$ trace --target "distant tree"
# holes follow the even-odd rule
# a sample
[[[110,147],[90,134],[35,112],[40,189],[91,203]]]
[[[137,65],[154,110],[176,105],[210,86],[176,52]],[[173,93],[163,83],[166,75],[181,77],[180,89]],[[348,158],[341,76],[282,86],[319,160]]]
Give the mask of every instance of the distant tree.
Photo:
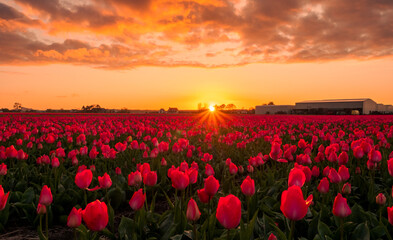
[[[274,102],[273,103],[272,101],[267,104],[268,105],[275,105]]]
[[[226,106],[225,104],[222,104],[218,106],[215,108],[218,110],[224,110]]]
[[[232,103],[228,104],[226,106],[227,111],[228,110],[232,110],[236,109],[236,106]]]
[[[17,102],[15,102],[13,108],[15,111],[21,111],[22,107],[22,104]]]
[[[198,110],[206,110],[207,108],[207,103],[198,103]]]

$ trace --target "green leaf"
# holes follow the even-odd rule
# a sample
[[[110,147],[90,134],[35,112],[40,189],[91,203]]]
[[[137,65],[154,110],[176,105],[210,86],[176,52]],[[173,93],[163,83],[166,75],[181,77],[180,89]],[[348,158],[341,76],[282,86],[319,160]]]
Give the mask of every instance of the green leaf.
[[[158,192],[155,192],[155,193],[150,206],[150,211],[153,212],[154,212],[155,206],[156,197]]]
[[[373,239],[377,239],[383,237],[385,235],[386,235],[384,226],[378,225],[380,226],[378,226],[374,228],[370,231],[370,235],[372,238]]]
[[[251,239],[252,235],[253,237],[253,232],[255,224],[256,219],[258,215],[258,211],[256,211],[253,217],[247,227],[247,239]]]
[[[370,232],[368,227],[366,223],[362,223],[357,226],[352,234],[352,239],[361,240],[369,240],[370,238]]]
[[[114,211],[111,205],[112,204],[107,204],[108,211],[109,223],[110,228],[111,226],[112,232],[114,228]]]
[[[266,226],[268,222],[268,225],[272,228],[273,228],[276,237],[281,240],[286,240],[287,238],[286,236],[270,217],[268,217],[265,213],[263,216],[265,224]]]
[[[28,187],[30,188],[27,188],[25,192],[23,193],[22,198],[22,202],[25,203],[29,203],[27,204],[34,202],[35,200],[35,193],[33,188],[32,187]]]
[[[135,238],[134,238],[136,227],[134,220],[131,219],[123,216],[121,219],[118,229],[119,235],[120,235],[120,239],[128,240],[131,239],[136,239],[136,235]]]
[[[327,239],[326,236],[329,236],[329,238],[332,234],[331,230],[329,228],[326,224],[321,221],[319,221],[318,224],[318,232],[320,236],[322,239],[323,240]]]

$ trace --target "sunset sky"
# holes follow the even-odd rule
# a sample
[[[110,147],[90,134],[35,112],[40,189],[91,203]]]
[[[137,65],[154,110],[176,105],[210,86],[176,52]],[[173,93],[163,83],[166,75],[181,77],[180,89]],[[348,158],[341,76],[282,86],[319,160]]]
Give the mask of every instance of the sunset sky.
[[[211,104],[233,103],[239,108],[247,108],[272,101],[276,104],[293,104],[297,101],[319,99],[368,97],[385,104],[393,104],[393,0],[360,0],[356,1],[328,0],[299,1],[295,0],[268,1],[264,0],[81,0],[0,0],[0,107],[12,108],[15,102],[19,102],[25,107],[39,109],[80,108],[84,105],[98,104],[106,108],[153,109],[176,107],[183,109],[196,109],[199,102]]]

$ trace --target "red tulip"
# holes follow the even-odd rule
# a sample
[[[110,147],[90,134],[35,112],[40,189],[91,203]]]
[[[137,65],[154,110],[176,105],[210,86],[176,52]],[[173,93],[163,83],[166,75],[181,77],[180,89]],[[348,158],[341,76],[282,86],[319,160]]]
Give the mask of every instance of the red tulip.
[[[7,165],[3,163],[0,165],[0,175],[4,175],[3,176],[7,174]]]
[[[193,198],[191,198],[188,203],[186,214],[187,219],[191,221],[197,221],[200,217],[201,213],[200,212],[197,204]]]
[[[58,158],[57,157],[53,157],[51,162],[52,168],[56,168],[60,166],[60,163]]]
[[[384,205],[386,202],[386,198],[384,194],[383,193],[379,193],[376,197],[376,203],[380,205]]]
[[[238,169],[238,168],[234,163],[230,162],[229,165],[229,170],[230,174],[235,175],[237,173]]]
[[[197,190],[198,197],[201,202],[204,203],[208,203],[210,200],[210,196],[206,193],[205,189],[199,189],[201,190]]]
[[[75,178],[75,182],[78,187],[82,189],[87,189],[91,183],[93,176],[92,172],[90,169],[86,169],[81,172],[76,174]]]
[[[374,149],[370,149],[372,150],[368,153],[369,160],[375,163],[380,162],[382,158],[381,153],[380,151]]]
[[[82,212],[82,216],[84,221],[89,229],[93,231],[100,231],[104,229],[108,223],[108,215],[107,206],[105,202],[101,202],[97,199],[96,201],[89,203],[86,207]]]
[[[339,165],[343,165],[347,164],[349,158],[347,152],[343,151],[345,152],[342,152],[338,157],[338,161]]]
[[[243,194],[247,196],[251,196],[255,194],[255,185],[254,180],[249,177],[251,176],[247,176],[246,178],[241,185],[241,190]]]
[[[272,233],[271,233],[268,238],[268,240],[277,240],[277,237]]]
[[[348,205],[347,203],[347,199],[343,197],[342,196],[339,192],[334,201],[333,208],[332,212],[333,212],[334,215],[341,218],[349,216],[351,214],[351,210]]]
[[[39,199],[39,203],[43,205],[48,206],[52,203],[53,199],[52,192],[51,194],[51,189],[46,185],[44,185],[41,191],[40,197]]]
[[[137,170],[135,172],[131,172],[128,176],[128,185],[131,186],[139,186],[142,181],[142,177],[141,173]]]
[[[391,176],[393,176],[393,158],[392,158],[388,160],[387,163],[388,167],[388,171]]]
[[[216,217],[219,222],[223,226],[227,229],[232,229],[238,226],[240,222],[241,214],[241,203],[239,199],[235,196],[231,194],[225,197],[221,197],[219,200],[217,208]]]
[[[209,164],[207,164],[205,168],[205,173],[207,176],[211,176],[214,175],[214,171],[213,167]]]
[[[198,170],[196,170],[193,168],[189,168],[186,172],[187,176],[188,174],[189,180],[189,184],[193,184],[197,182],[198,176]]]
[[[136,211],[142,208],[144,204],[146,198],[146,194],[145,192],[144,194],[142,189],[139,189],[136,193],[135,191],[132,197],[129,202],[130,207],[135,211]]]
[[[319,177],[320,173],[320,171],[318,167],[317,166],[313,166],[312,171],[312,176],[315,177]]]
[[[289,174],[288,181],[288,187],[290,187],[294,185],[301,187],[303,186],[306,180],[306,177],[303,171],[304,170],[302,170],[298,168],[292,168]]]
[[[353,154],[355,158],[360,159],[364,156],[363,148],[360,146],[359,146],[354,149],[353,150]]]
[[[82,209],[76,209],[74,206],[70,213],[67,219],[67,226],[73,228],[79,227],[81,223],[82,219]]]
[[[323,169],[323,176],[328,177],[330,172],[330,168],[331,167],[327,166]]]
[[[161,166],[167,166],[167,162],[164,157],[161,159]]]
[[[185,172],[189,167],[187,162],[185,161],[183,161],[180,165],[179,170],[183,172]]]
[[[347,167],[345,165],[341,165],[339,169],[338,173],[340,176],[342,181],[347,181],[350,177],[349,171]]]
[[[393,207],[387,207],[388,216],[388,220],[391,225],[393,225]]]
[[[41,215],[46,214],[47,211],[46,206],[39,203],[38,202],[37,209],[37,214]]]
[[[317,190],[321,193],[325,194],[328,193],[329,189],[329,182],[327,178],[325,177],[322,179],[321,180],[317,188]]]
[[[300,187],[296,185],[293,185],[283,192],[281,198],[281,204],[280,208],[286,218],[297,221],[298,220],[302,219],[307,213],[309,205],[311,204],[313,199],[313,195],[309,196],[306,201],[304,200],[303,195],[303,194]]]
[[[8,198],[10,192],[9,192],[6,194],[4,194],[4,190],[1,184],[0,186],[0,211],[4,209],[7,202]]]
[[[214,196],[217,192],[220,185],[218,180],[213,176],[209,176],[206,180],[205,178],[204,188],[207,195],[208,194],[210,196]]]
[[[329,174],[329,176],[328,176],[330,180],[331,183],[337,183],[341,182],[342,178],[341,180],[341,177],[334,168],[331,168]]]
[[[103,173],[105,174],[101,177],[102,176],[98,176],[98,178],[99,184],[101,188],[106,189],[111,187],[112,183],[110,176],[106,173]]]
[[[116,167],[115,171],[116,175],[121,175],[122,174],[121,169],[122,168]]]
[[[182,190],[184,190],[189,184],[189,176],[185,173],[176,169],[177,170],[172,171],[171,175],[172,185],[175,189]]]
[[[143,183],[147,186],[154,186],[157,182],[157,175],[156,171],[150,171],[143,175]]]

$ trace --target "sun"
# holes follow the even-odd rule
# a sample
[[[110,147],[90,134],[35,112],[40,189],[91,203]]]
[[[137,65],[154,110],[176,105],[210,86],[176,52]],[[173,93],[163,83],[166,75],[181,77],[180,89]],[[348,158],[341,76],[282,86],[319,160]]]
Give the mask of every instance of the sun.
[[[209,107],[209,111],[212,112],[216,111],[215,110],[215,107],[211,105]]]

